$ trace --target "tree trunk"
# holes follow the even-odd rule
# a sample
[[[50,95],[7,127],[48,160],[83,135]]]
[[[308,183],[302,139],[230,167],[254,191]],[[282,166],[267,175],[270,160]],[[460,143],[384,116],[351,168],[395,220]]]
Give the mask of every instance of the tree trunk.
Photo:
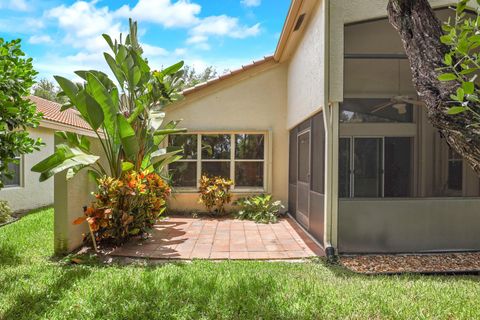
[[[456,81],[442,82],[437,79],[440,73],[437,69],[444,66],[443,59],[449,48],[441,43],[440,38],[443,34],[440,21],[436,17],[430,5],[427,0],[389,0],[387,9],[390,22],[399,33],[411,67],[414,85],[421,100],[425,102],[428,112],[428,117],[433,126],[438,129],[440,133],[454,150],[464,157],[476,173],[480,176],[480,132],[475,128],[468,126],[475,123],[468,112],[457,115],[449,115],[445,112],[452,106],[450,95],[454,93],[460,84]]]

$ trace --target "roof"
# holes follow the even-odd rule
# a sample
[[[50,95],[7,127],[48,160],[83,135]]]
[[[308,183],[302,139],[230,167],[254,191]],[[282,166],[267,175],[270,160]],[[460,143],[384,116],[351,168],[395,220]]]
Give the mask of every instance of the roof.
[[[242,65],[242,67],[228,72],[219,76],[202,83],[198,84],[193,87],[185,89],[183,92],[184,95],[188,95],[201,90],[205,88],[215,84],[221,81],[232,77],[238,74],[251,69],[267,63],[272,62],[276,63],[276,62],[273,56],[266,56],[262,59],[258,60],[246,65]]]
[[[293,31],[297,17],[299,13],[302,6],[303,0],[292,0],[287,14],[278,43],[275,51],[274,56],[276,60],[280,60],[285,48],[286,42],[287,44],[288,39]]]
[[[78,128],[84,129],[91,130],[91,128],[87,122],[80,117],[80,113],[76,110],[71,108],[64,111],[60,111],[62,106],[61,104],[54,102],[35,96],[30,96],[28,97],[36,106],[37,111],[42,113],[44,119],[61,124]]]

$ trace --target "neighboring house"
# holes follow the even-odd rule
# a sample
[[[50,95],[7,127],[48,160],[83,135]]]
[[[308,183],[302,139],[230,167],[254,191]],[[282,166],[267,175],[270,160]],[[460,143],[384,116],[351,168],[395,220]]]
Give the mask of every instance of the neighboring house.
[[[92,134],[87,123],[80,118],[75,110],[71,109],[64,112],[60,112],[61,105],[35,96],[28,97],[36,106],[38,111],[43,113],[43,117],[38,128],[29,130],[30,136],[35,139],[40,137],[46,145],[39,151],[19,157],[19,164],[12,164],[11,168],[15,173],[14,178],[10,180],[6,181],[4,188],[0,190],[0,200],[7,200],[14,211],[23,211],[53,204],[54,198],[54,180],[50,179],[44,182],[39,182],[39,174],[31,172],[31,168],[38,162],[51,155],[54,151],[54,132],[60,130],[74,132],[89,136]]]
[[[190,133],[170,137],[170,144],[185,146],[185,159],[172,165],[177,193],[169,203],[173,210],[202,210],[197,201],[198,180],[203,172],[234,179],[234,196],[268,192],[288,206],[288,212],[326,248],[332,248],[341,253],[404,252],[418,252],[480,249],[480,196],[479,180],[466,163],[451,150],[427,120],[425,107],[418,99],[412,84],[410,68],[398,35],[386,19],[387,0],[293,0],[274,55],[187,90],[184,100],[167,108],[167,120],[183,119],[182,126],[189,129]],[[432,1],[440,18],[445,19],[452,12],[445,8],[456,1]]]

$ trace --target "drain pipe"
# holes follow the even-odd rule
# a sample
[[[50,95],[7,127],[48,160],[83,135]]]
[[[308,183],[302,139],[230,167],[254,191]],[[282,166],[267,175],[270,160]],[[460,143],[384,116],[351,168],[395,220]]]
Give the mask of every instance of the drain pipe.
[[[333,224],[332,217],[333,219],[334,200],[333,191],[334,185],[333,180],[334,178],[332,170],[334,157],[333,155],[334,151],[334,124],[333,122],[334,118],[335,106],[330,103],[329,99],[330,93],[329,79],[330,73],[329,67],[330,63],[330,0],[324,0],[325,20],[324,25],[325,31],[324,46],[324,94],[323,115],[325,130],[326,145],[325,160],[326,165],[325,168],[325,186],[326,196],[324,200],[325,220],[324,238],[325,252],[328,259],[330,259],[335,256],[335,248],[333,244]]]

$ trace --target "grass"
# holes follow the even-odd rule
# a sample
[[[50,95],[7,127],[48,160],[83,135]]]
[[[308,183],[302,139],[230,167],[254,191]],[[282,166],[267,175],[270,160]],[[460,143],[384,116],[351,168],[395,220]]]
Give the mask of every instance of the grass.
[[[415,275],[374,277],[353,274],[337,266],[330,266],[322,261],[303,263],[281,263],[229,261],[219,263],[200,261],[184,264],[167,264],[160,266],[134,266],[70,265],[52,259],[53,249],[53,209],[44,209],[33,213],[12,224],[0,228],[0,319],[242,319],[457,319],[480,319],[478,301],[480,294],[480,278],[473,276],[423,276]]]

